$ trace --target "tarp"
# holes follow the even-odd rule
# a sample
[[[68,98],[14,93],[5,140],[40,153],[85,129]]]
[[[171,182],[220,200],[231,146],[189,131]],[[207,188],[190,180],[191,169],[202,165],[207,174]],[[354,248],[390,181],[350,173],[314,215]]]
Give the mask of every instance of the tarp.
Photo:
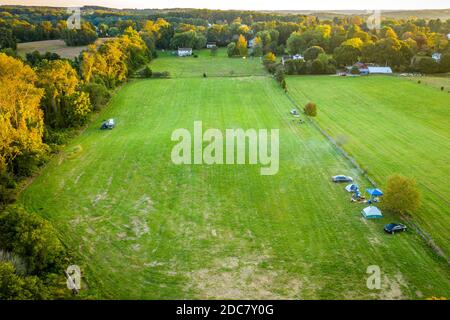
[[[379,189],[366,189],[366,193],[367,193],[372,196],[379,197],[377,196],[382,196],[383,194],[383,192]]]
[[[345,189],[348,192],[354,192],[358,190],[359,188],[357,184],[350,184],[346,186]]]
[[[364,208],[361,213],[367,219],[371,219],[382,218],[383,216],[381,212],[377,207],[373,206],[369,206],[369,207]]]

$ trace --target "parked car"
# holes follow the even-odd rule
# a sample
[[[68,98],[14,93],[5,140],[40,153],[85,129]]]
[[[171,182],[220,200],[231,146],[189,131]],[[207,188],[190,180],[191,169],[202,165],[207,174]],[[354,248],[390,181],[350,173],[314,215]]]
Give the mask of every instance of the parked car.
[[[340,182],[353,182],[353,178],[349,176],[341,175],[337,175],[332,177],[332,181],[337,183]]]
[[[402,232],[407,230],[407,228],[405,225],[398,223],[390,223],[386,225],[385,224],[384,231],[388,233],[393,234],[397,232]]]
[[[108,119],[110,120],[105,120],[102,122],[101,129],[103,130],[108,129],[112,129],[116,126],[115,125],[114,119]]]
[[[299,115],[298,111],[296,110],[298,109],[292,109],[290,112],[291,114],[295,116],[295,115]]]

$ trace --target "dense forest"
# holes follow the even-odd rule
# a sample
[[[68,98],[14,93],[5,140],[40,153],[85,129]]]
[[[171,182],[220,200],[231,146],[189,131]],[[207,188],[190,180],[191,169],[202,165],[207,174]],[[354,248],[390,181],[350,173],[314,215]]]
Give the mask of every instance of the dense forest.
[[[21,298],[26,299],[67,298],[64,288],[63,264],[71,257],[50,225],[39,216],[28,214],[20,207],[14,205],[15,195],[24,179],[31,176],[81,128],[85,125],[92,113],[102,108],[109,100],[113,91],[135,73],[144,70],[143,75],[156,76],[144,65],[157,56],[157,49],[173,50],[179,47],[204,48],[207,42],[213,42],[226,48],[230,57],[251,55],[261,57],[267,68],[285,88],[284,74],[320,74],[335,73],[337,69],[362,61],[391,66],[394,70],[429,73],[450,72],[450,20],[430,19],[384,19],[380,29],[369,29],[365,17],[351,16],[323,19],[313,16],[242,11],[192,10],[117,10],[95,7],[83,7],[81,29],[71,31],[67,26],[68,13],[65,8],[49,8],[2,6],[0,11],[0,206],[4,209],[0,214],[0,299]],[[17,43],[62,38],[68,46],[89,45],[75,60],[61,59],[57,54],[33,52],[22,58],[16,53]],[[302,54],[306,60],[292,61],[282,66],[277,58],[286,54]],[[98,37],[111,38],[100,45],[93,44]],[[434,52],[442,54],[439,61],[431,57]]]

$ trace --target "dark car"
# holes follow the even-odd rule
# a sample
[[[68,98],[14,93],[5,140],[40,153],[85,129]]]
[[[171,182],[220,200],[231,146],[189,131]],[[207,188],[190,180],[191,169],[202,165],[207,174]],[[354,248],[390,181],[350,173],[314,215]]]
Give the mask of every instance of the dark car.
[[[398,223],[391,223],[386,225],[385,224],[384,231],[391,234],[393,234],[398,232],[402,232],[407,230],[407,228],[405,225]]]
[[[332,179],[333,182],[353,182],[353,178],[348,176],[342,175],[335,175],[337,176],[333,176]]]

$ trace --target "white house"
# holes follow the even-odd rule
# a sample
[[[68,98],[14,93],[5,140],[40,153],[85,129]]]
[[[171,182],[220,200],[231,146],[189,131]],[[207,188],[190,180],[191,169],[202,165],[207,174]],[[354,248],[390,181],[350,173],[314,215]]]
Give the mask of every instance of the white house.
[[[295,54],[297,55],[287,56],[283,56],[282,59],[282,64],[284,65],[286,61],[291,60],[304,60],[304,57],[301,55],[299,54]]]
[[[178,48],[178,56],[182,57],[187,56],[191,56],[192,54],[192,48]]]
[[[216,42],[209,42],[206,44],[206,48],[210,49],[216,47],[217,47]]]
[[[432,57],[436,62],[439,62],[441,60],[442,54],[440,53],[434,53],[433,52]]]
[[[393,72],[391,68],[389,67],[382,67],[368,66],[369,74],[392,74]]]

